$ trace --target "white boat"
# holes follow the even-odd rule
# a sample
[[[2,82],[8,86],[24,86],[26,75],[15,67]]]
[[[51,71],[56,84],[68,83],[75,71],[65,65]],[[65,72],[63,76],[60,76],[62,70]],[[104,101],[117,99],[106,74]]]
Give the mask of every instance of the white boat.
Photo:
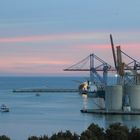
[[[9,108],[4,104],[2,104],[0,108],[0,111],[3,112],[9,112]]]

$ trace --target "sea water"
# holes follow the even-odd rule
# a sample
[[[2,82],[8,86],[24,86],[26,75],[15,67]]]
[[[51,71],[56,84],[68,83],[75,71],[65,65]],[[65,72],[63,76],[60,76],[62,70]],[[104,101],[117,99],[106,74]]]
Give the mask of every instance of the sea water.
[[[35,92],[29,93],[24,92],[22,93],[16,93],[12,90],[15,89],[30,88],[28,89],[37,88],[78,88],[79,82],[86,80],[81,77],[0,77],[0,104],[5,104],[10,108],[10,112],[6,113],[0,112],[0,135],[5,135],[9,136],[13,140],[27,140],[29,136],[35,135],[36,136],[46,135],[50,136],[55,133],[62,131],[70,130],[71,132],[75,132],[79,134],[83,131],[92,123],[98,124],[101,127],[105,128],[109,126],[110,123],[119,122],[130,127],[140,127],[140,115],[134,116],[112,115],[104,116],[106,115],[84,114],[79,111],[84,108],[95,108],[97,107],[95,103],[93,98],[89,98],[83,97],[79,94],[77,92],[73,93],[62,93],[58,92],[39,93],[40,96],[36,96]]]

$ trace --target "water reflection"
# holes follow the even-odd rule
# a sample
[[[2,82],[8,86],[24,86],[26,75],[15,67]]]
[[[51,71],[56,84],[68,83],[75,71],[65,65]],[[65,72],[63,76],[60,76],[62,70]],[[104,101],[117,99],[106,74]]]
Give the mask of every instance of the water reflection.
[[[90,123],[94,123],[97,124],[102,127],[107,128],[108,128],[110,124],[118,122],[122,124],[127,126],[127,127],[131,129],[133,127],[135,127],[140,128],[140,115],[104,115],[90,114],[86,113],[88,114],[82,114],[84,115],[85,129]],[[97,99],[93,98],[89,98],[85,95],[82,96],[83,102],[83,108],[86,109],[99,109],[99,107],[96,103],[95,100]]]
[[[100,99],[102,98],[90,98],[86,95],[84,94],[82,95],[83,101],[83,109],[99,109],[104,108],[104,102]]]
[[[140,115],[106,115],[105,118],[105,128],[107,128],[110,124],[118,122],[122,123],[122,124],[127,126],[129,128],[136,127],[140,128]]]
[[[86,94],[84,94],[82,95],[83,101],[83,109],[88,109],[88,98]]]

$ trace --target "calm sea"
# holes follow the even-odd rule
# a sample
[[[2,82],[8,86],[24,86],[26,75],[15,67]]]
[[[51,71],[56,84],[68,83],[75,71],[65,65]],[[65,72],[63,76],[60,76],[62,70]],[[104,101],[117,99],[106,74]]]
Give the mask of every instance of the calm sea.
[[[77,88],[79,84],[79,81],[83,81],[86,79],[79,77],[0,77],[0,104],[6,104],[10,109],[10,113],[4,113],[0,112],[0,135],[5,135],[9,136],[13,140],[27,140],[28,137],[34,135],[39,136],[45,134],[51,136],[52,134],[62,130],[62,131],[69,130],[75,132],[79,134],[87,128],[91,123],[95,123],[102,127],[106,128],[110,124],[114,122],[120,122],[130,127],[137,126],[135,127],[140,127],[140,116],[123,116],[119,115],[113,116],[95,115],[91,114],[82,114],[79,110],[86,106],[89,108],[96,108],[96,106],[93,98],[85,98],[81,96],[77,93],[40,93],[40,96],[36,96],[36,93],[13,93],[12,91],[13,89],[28,88]]]

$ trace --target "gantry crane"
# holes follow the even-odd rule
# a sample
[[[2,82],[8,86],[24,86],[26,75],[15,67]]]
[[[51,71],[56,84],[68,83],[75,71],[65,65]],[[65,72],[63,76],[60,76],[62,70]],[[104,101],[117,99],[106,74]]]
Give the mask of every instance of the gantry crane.
[[[106,85],[107,83],[108,71],[112,71],[115,70],[113,67],[103,60],[97,56],[93,53],[91,54],[87,57],[81,61],[77,63],[66,69],[63,70],[66,71],[90,71],[90,81],[92,82],[99,81],[102,86]],[[102,72],[102,75],[99,73]]]

